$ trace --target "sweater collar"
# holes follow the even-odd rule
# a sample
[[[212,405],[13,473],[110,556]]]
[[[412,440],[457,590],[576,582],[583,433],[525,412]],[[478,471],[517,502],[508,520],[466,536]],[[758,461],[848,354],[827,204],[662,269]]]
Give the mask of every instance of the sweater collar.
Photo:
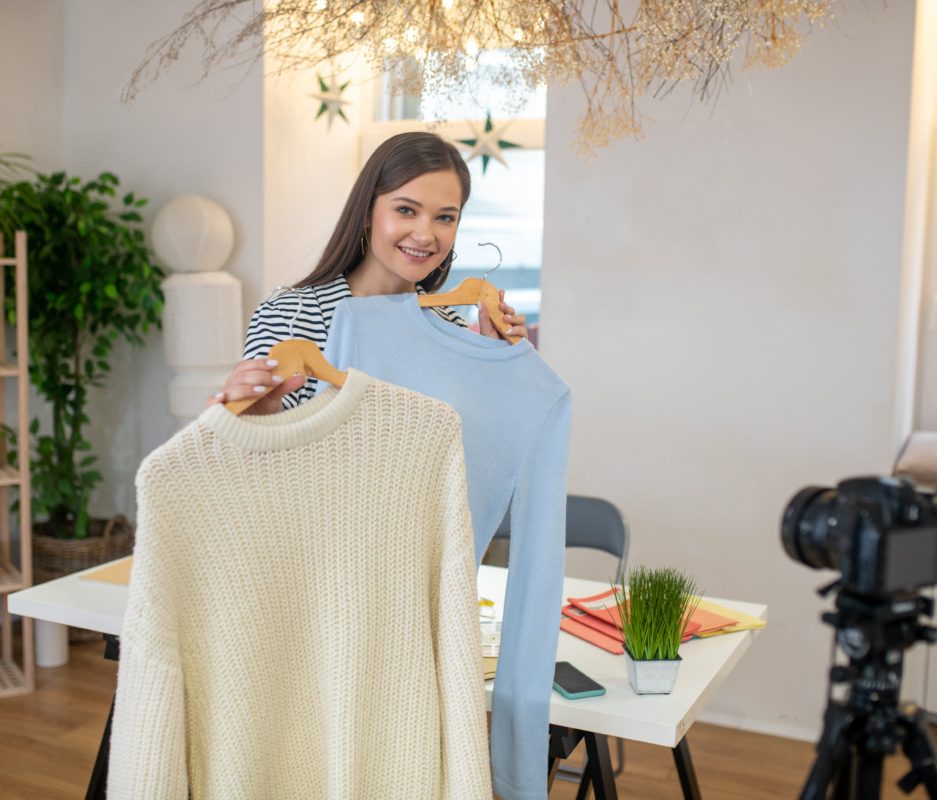
[[[212,405],[199,416],[198,421],[221,439],[239,448],[250,451],[274,451],[295,448],[325,438],[345,422],[360,406],[368,389],[375,381],[369,375],[354,369],[348,369],[345,383],[340,390],[329,386],[315,397],[289,410],[269,415],[234,415],[221,404]]]
[[[524,356],[533,350],[528,339],[524,339],[513,345],[504,340],[484,336],[441,319],[431,308],[420,308],[417,294],[387,295],[389,302],[402,304],[414,325],[420,329],[438,345],[465,355],[489,361],[507,360]]]

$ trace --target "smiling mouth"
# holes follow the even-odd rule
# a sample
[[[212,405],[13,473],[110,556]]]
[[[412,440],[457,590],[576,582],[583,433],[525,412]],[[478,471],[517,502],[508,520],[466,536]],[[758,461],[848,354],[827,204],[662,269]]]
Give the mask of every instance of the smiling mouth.
[[[403,246],[398,246],[400,250],[404,253],[413,257],[422,258],[430,257],[433,253],[430,251],[420,250]]]

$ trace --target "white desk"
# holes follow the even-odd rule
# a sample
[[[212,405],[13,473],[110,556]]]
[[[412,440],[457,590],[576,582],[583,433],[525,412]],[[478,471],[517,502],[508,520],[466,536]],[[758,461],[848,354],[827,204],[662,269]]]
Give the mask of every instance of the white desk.
[[[550,721],[553,725],[675,748],[674,752],[680,766],[677,749],[690,725],[695,721],[706,702],[750,646],[756,631],[745,632],[689,641],[681,647],[682,663],[674,690],[670,695],[635,695],[630,686],[623,656],[613,655],[564,632],[560,632],[557,659],[568,661],[606,687],[607,693],[600,697],[571,701],[554,692],[551,696]],[[119,636],[127,597],[127,587],[80,578],[96,567],[9,595],[10,612]],[[500,568],[481,566],[478,579],[479,594],[494,600],[496,612],[502,611],[507,571]],[[565,596],[590,596],[609,589],[605,583],[567,578],[564,584]],[[711,598],[720,604],[759,618],[766,618],[766,605]],[[493,680],[487,683],[487,701],[490,709]],[[685,766],[693,770],[685,750]]]
[[[674,689],[670,695],[636,695],[631,689],[623,656],[611,654],[561,630],[556,660],[569,662],[607,688],[605,696],[569,701],[554,691],[551,698],[550,723],[663,746],[675,747],[691,724],[695,721],[706,702],[750,646],[757,631],[748,631],[703,639],[694,639],[680,646],[680,654],[683,660]],[[496,601],[495,609],[503,609],[506,570],[481,566],[478,582],[480,594]],[[587,597],[609,590],[609,584],[566,577],[564,584],[564,597]],[[709,598],[722,605],[765,620],[768,607],[760,604]]]

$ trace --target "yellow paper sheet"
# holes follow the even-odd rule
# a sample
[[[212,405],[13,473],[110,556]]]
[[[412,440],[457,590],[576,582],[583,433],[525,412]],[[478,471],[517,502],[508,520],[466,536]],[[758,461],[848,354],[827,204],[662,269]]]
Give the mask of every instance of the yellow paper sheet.
[[[483,657],[483,668],[485,681],[495,677],[498,659],[497,656],[491,657],[485,656],[487,657]]]
[[[82,576],[81,580],[91,580],[112,583],[120,585],[128,586],[130,581],[132,562],[132,556],[108,564],[94,571]]]
[[[730,633],[762,628],[766,626],[766,621],[726,607],[709,600],[701,599],[699,607],[703,609],[736,620],[736,624],[717,630],[697,634],[701,639]]]

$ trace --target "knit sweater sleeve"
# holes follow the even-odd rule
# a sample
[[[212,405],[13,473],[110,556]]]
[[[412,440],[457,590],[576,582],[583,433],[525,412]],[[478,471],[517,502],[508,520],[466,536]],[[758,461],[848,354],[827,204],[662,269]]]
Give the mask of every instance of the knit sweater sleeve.
[[[565,540],[566,471],[571,414],[571,395],[567,389],[547,412],[536,437],[521,466],[511,505],[511,528],[508,577],[500,652],[493,699],[491,745],[495,792],[504,800],[543,800],[547,797],[546,776],[550,701],[561,610]]]
[[[434,581],[431,594],[432,628],[434,635],[441,730],[441,751],[443,771],[440,800],[491,799],[491,781],[485,738],[478,735],[486,726],[484,703],[484,679],[482,667],[476,598],[477,590],[474,560],[474,537],[467,496],[461,430],[457,415],[453,411],[455,435],[441,451],[444,462],[443,494],[441,498],[443,523],[439,554],[438,580]]]
[[[121,652],[111,738],[107,796],[113,800],[184,800],[188,797],[183,680],[178,638],[172,610],[166,607],[166,593],[157,587],[166,585],[166,576],[159,573],[170,562],[158,552],[162,532],[156,514],[157,499],[153,495],[154,484],[142,468],[137,477],[138,524],[131,583],[120,639]]]

